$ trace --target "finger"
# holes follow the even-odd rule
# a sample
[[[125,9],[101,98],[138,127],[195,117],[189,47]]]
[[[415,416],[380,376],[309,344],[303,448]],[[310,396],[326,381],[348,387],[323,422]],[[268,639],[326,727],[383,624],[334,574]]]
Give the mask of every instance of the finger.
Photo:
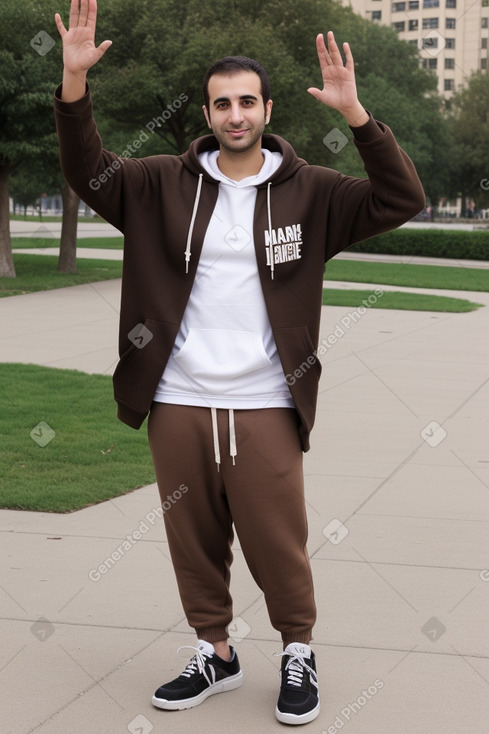
[[[87,20],[87,25],[92,26],[95,31],[97,12],[97,0],[88,0],[87,5],[88,5]]]
[[[86,26],[89,13],[89,4],[88,0],[80,0],[79,20],[78,25],[82,27]]]
[[[332,31],[328,31],[328,48],[331,59],[333,64],[343,66],[343,60],[337,44],[334,35]]]
[[[323,34],[319,34],[316,39],[316,45],[321,74],[323,81],[326,77],[328,68],[333,63],[326,47]]]
[[[316,44],[317,52],[320,64],[323,62],[327,64],[331,63],[330,55],[327,48],[324,38],[324,34],[318,34],[316,38]]]
[[[70,29],[74,28],[78,26],[79,16],[79,4],[78,0],[72,0],[70,9],[69,24]]]
[[[311,94],[314,98],[320,101],[321,94],[321,90],[320,90],[317,88],[312,88],[312,87],[307,89],[307,92]]]
[[[99,61],[105,53],[112,44],[112,40],[105,40],[97,49],[99,52]]]
[[[351,71],[353,71],[354,67],[354,62],[353,57],[349,43],[345,42],[343,45],[343,49],[345,54],[346,64],[346,68]]]
[[[57,12],[55,15],[55,21],[57,28],[58,32],[62,38],[67,32],[67,31],[65,27],[59,14]]]

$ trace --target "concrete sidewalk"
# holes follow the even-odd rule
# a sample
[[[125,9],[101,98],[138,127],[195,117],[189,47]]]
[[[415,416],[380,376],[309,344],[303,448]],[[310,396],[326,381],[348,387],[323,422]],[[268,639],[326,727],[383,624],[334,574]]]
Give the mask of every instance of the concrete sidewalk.
[[[321,716],[303,730],[316,734],[456,734],[486,734],[489,730],[489,446],[488,442],[489,378],[488,308],[462,314],[369,310],[361,316],[350,308],[326,307],[321,332],[323,373],[311,451],[305,457],[310,552],[316,586],[318,617],[313,644],[317,654],[322,700]],[[0,666],[2,734],[88,734],[227,732],[238,734],[284,731],[273,715],[279,685],[280,639],[269,623],[263,597],[252,580],[236,541],[232,586],[236,616],[230,631],[246,677],[242,689],[212,698],[196,709],[173,713],[155,710],[150,703],[154,688],[180,673],[186,661],[175,654],[178,646],[195,644],[180,607],[162,521],[157,518],[159,499],[155,485],[66,516],[0,510],[3,556],[0,580],[2,642]],[[105,282],[0,300],[0,359],[111,374],[115,366],[120,281]],[[122,543],[143,525],[149,528],[105,574],[99,570]],[[489,294],[464,292],[456,295],[489,305]]]

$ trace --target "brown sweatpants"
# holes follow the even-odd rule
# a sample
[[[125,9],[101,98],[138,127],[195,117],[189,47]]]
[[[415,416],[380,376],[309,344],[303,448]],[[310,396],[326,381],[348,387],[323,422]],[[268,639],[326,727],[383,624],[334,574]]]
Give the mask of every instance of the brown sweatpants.
[[[234,466],[229,449],[229,418],[227,410],[217,409],[217,422],[221,462],[219,470],[216,464],[211,409],[200,407],[154,403],[149,417],[148,434],[164,516],[168,541],[181,599],[189,625],[194,628],[199,638],[212,642],[228,638],[227,626],[233,619],[232,600],[229,589],[234,524],[246,562],[259,588],[263,591],[271,623],[280,632],[285,645],[293,641],[309,643],[316,615],[312,577],[306,548],[307,530],[301,450],[295,410],[284,408],[234,411],[237,454]]]

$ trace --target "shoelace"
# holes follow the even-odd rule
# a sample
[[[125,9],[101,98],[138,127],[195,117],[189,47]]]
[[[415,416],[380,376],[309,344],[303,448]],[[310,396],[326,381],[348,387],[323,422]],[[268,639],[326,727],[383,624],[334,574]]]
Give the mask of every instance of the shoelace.
[[[178,649],[177,653],[184,649],[190,649],[196,652],[189,662],[181,675],[189,678],[197,672],[201,673],[210,685],[213,685],[207,674],[205,668],[207,658],[211,656],[192,646],[183,646]]]
[[[287,676],[286,684],[288,684],[300,687],[303,681],[304,671],[307,671],[312,678],[312,681],[315,686],[316,682],[316,673],[310,666],[306,664],[304,658],[300,656],[290,655],[290,653],[283,652],[274,654],[281,657],[285,655],[290,656],[290,658],[286,664],[285,669]]]

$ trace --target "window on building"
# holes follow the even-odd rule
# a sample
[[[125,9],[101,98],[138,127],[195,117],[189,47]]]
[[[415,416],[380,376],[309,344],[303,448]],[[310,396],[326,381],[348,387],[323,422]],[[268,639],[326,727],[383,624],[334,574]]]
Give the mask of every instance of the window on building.
[[[482,38],[481,41],[481,48],[483,49],[487,49],[488,47],[488,38]]]
[[[419,0],[409,0],[408,6],[409,10],[418,10],[419,8]]]
[[[455,38],[447,38],[445,39],[446,43],[445,47],[448,49],[455,49]]]
[[[439,26],[439,20],[436,16],[432,18],[424,18],[422,22],[422,28],[425,29],[429,29],[438,28]]]
[[[405,30],[405,22],[403,21],[401,22],[396,22],[392,24],[393,29],[397,32],[404,32]]]
[[[453,58],[445,58],[444,68],[447,69],[454,69],[455,67],[455,59]]]
[[[414,46],[418,47],[417,46],[418,43],[416,39],[412,39],[414,40],[408,40],[408,44]]]
[[[489,0],[482,0],[482,7],[486,7],[489,6]]]
[[[372,11],[371,17],[372,21],[381,21],[382,17],[382,11],[378,10],[380,11]]]
[[[439,7],[440,4],[439,0],[423,0],[423,8],[432,8]]]
[[[446,0],[446,7],[449,8],[456,8],[456,0]]]
[[[426,59],[422,59],[422,67],[425,69],[429,69],[433,70],[437,69],[437,58],[430,58]]]
[[[444,91],[453,91],[455,87],[454,79],[445,79],[444,82]]]
[[[417,18],[416,20],[410,20],[408,26],[408,30],[411,31],[415,31],[418,29],[418,25],[419,25]]]
[[[392,5],[392,12],[402,12],[406,10],[406,2],[394,2]]]
[[[487,70],[487,58],[482,58],[481,61],[481,70]]]
[[[448,29],[455,29],[456,27],[456,19],[454,18],[447,18],[445,27]]]
[[[485,17],[486,18],[482,18],[481,23],[481,27],[484,28],[488,28],[488,24],[489,18]]]

